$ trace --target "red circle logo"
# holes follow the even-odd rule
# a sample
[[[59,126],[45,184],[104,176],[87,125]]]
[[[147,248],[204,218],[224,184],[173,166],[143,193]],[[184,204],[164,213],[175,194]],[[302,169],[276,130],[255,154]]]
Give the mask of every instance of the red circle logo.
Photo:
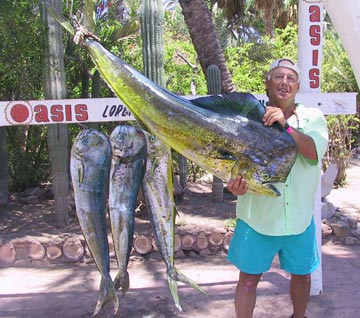
[[[29,111],[27,107],[25,105],[21,104],[17,104],[13,105],[10,111],[11,118],[16,122],[19,123],[24,123],[29,116]]]
[[[5,111],[7,120],[10,124],[15,125],[28,124],[31,122],[33,115],[31,106],[26,102],[10,102],[6,107]]]

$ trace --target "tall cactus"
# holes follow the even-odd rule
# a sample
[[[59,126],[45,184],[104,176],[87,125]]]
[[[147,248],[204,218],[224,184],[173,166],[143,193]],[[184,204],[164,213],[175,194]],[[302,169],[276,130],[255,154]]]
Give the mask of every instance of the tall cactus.
[[[213,64],[208,67],[206,76],[207,80],[207,83],[208,93],[213,95],[214,94],[221,94],[222,85],[221,82],[221,75],[219,67]],[[223,200],[223,187],[224,189],[223,183],[221,179],[215,176],[213,176],[212,191],[212,197],[213,201],[218,202],[222,202]]]
[[[164,43],[163,38],[165,22],[165,10],[161,0],[142,0],[141,3],[139,12],[142,34],[142,47],[144,67],[144,75],[155,82],[164,87],[165,87],[166,83],[164,67]],[[187,167],[186,158],[179,154],[179,160],[178,160],[180,172],[180,184],[183,189],[186,189]]]
[[[162,86],[166,86],[164,66],[164,50],[163,39],[165,20],[165,14],[164,7],[161,0],[142,0],[141,3],[139,12],[141,25],[142,45],[144,68],[144,75],[148,77],[148,78]]]

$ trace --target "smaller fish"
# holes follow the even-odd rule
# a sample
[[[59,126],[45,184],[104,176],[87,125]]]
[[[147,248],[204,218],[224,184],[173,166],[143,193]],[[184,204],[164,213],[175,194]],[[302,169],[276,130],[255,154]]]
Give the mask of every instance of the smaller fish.
[[[175,224],[176,208],[173,196],[173,187],[171,149],[157,138],[149,133],[145,132],[147,145],[148,155],[146,170],[142,184],[142,187],[145,198],[147,208],[150,213],[155,232],[156,242],[161,256],[167,268],[167,278],[170,291],[176,307],[181,311],[183,311],[179,300],[177,282],[181,282],[190,286],[204,294],[207,295],[205,291],[193,281],[177,269],[174,264],[174,242]]]
[[[80,224],[83,235],[89,248],[101,277],[98,300],[93,316],[97,315],[105,304],[111,299],[114,307],[114,314],[118,312],[119,303],[113,281],[110,275],[110,264],[108,243],[106,225],[106,205],[108,194],[109,173],[110,169],[111,148],[107,136],[96,130],[92,129],[85,129],[79,133],[74,142],[71,150],[70,163],[70,169],[74,192],[77,216]]]
[[[110,175],[109,198],[109,206],[110,220],[113,238],[114,248],[117,260],[119,270],[114,280],[115,289],[121,288],[123,297],[130,286],[129,275],[127,270],[131,249],[133,244],[134,224],[134,218],[138,192],[144,175],[147,156],[145,135],[141,129],[130,125],[120,125],[113,130],[110,136],[110,142],[112,150],[112,157]]]

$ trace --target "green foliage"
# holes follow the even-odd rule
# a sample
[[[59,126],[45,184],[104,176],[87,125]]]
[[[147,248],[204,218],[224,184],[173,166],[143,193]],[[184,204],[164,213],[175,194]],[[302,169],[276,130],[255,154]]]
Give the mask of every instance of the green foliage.
[[[271,43],[271,47],[272,55],[274,59],[285,57],[291,58],[296,60],[297,55],[298,51],[298,40],[297,33],[298,29],[297,25],[290,23],[283,29],[275,29],[275,35],[273,39],[269,38],[266,38],[266,42]]]
[[[347,55],[342,45],[340,40],[334,31],[329,28],[325,33],[325,42],[323,50],[322,76],[321,87],[323,92],[357,92],[359,89]]]
[[[267,37],[263,37],[261,42],[257,43],[253,43],[247,42],[238,47],[230,47],[225,50],[225,54],[228,67],[233,77],[233,81],[238,91],[247,91],[253,93],[265,93],[264,81],[266,73],[271,62],[275,59],[285,57],[296,59],[297,53],[297,26],[290,23],[285,29],[277,29],[273,38]]]
[[[2,0],[0,8],[0,100],[7,100],[32,99],[41,97],[42,91],[41,79],[42,75],[42,58],[44,47],[43,29],[38,14],[34,13],[37,7],[37,1],[18,1]]]
[[[225,51],[225,55],[228,62],[227,64],[230,72],[231,72],[233,77],[233,81],[238,91],[248,92],[255,93],[264,93],[264,65],[257,61],[253,61],[251,54],[254,47],[254,43],[245,43],[242,47],[238,47],[230,48]]]
[[[346,170],[348,161],[352,155],[352,146],[354,142],[353,133],[354,131],[358,130],[359,124],[359,120],[357,116],[353,115],[332,115],[327,117],[328,128],[329,134],[329,143],[327,152],[323,159],[323,170],[327,170],[325,169],[332,164],[335,164],[338,168],[338,172],[337,176],[335,180],[335,185],[342,186],[346,184]]]
[[[9,158],[9,174],[10,180],[9,189],[16,192],[25,190],[26,188],[36,186],[43,182],[49,181],[50,177],[50,165],[47,150],[47,143],[46,130],[44,126],[19,126],[17,127],[11,127],[7,130]]]
[[[352,155],[352,148],[358,144],[358,139],[354,137],[358,134],[359,126],[359,119],[358,115],[333,115],[327,117],[328,128],[329,132],[329,146],[323,161],[323,167],[324,171],[330,164],[336,164],[339,170],[335,181],[335,185],[342,186],[346,183],[346,170],[348,162]],[[328,27],[325,33],[325,42],[323,50],[322,76],[321,83],[322,92],[357,92],[359,89],[346,53],[336,33],[332,28]]]
[[[195,50],[190,41],[174,41],[168,43],[165,49],[165,72],[167,76],[167,84],[166,86],[168,90],[180,95],[191,95],[191,86],[195,85],[197,95],[205,95],[207,92],[207,87],[205,77],[201,70],[200,66],[198,63]]]
[[[1,0],[0,11],[0,100],[32,100],[41,99],[43,95],[42,80],[42,60],[44,48],[44,29],[40,20],[38,9],[38,1],[19,1]],[[45,126],[14,126],[6,128],[7,133],[8,153],[9,187],[11,191],[20,191],[26,188],[49,180],[49,160],[47,152],[47,143]]]

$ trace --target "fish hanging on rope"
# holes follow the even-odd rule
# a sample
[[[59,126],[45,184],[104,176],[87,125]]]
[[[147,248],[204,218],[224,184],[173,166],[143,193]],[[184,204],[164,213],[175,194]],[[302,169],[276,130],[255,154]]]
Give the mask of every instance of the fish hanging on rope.
[[[127,124],[118,126],[114,129],[109,137],[112,151],[109,192],[109,209],[111,229],[114,247],[118,265],[118,272],[114,280],[115,288],[118,289],[121,287],[123,297],[130,285],[127,268],[133,243],[135,210],[137,201],[138,192],[145,172],[147,153],[145,135],[141,129]]]
[[[98,301],[94,312],[94,316],[98,314],[104,305],[111,299],[114,307],[114,313],[118,313],[119,303],[113,281],[110,275],[110,264],[106,222],[106,207],[108,195],[109,176],[111,155],[111,149],[108,137],[96,130],[92,129],[84,129],[77,136],[72,146],[70,160],[70,170],[74,193],[77,217],[83,234],[101,277]]]
[[[149,133],[145,132],[147,145],[147,159],[146,170],[142,184],[142,188],[147,208],[150,213],[158,249],[167,269],[167,278],[170,291],[175,304],[178,309],[182,310],[179,299],[177,282],[181,282],[190,286],[206,295],[205,291],[193,281],[177,269],[174,264],[174,244],[176,208],[173,196],[173,176],[171,154],[171,148]]]

